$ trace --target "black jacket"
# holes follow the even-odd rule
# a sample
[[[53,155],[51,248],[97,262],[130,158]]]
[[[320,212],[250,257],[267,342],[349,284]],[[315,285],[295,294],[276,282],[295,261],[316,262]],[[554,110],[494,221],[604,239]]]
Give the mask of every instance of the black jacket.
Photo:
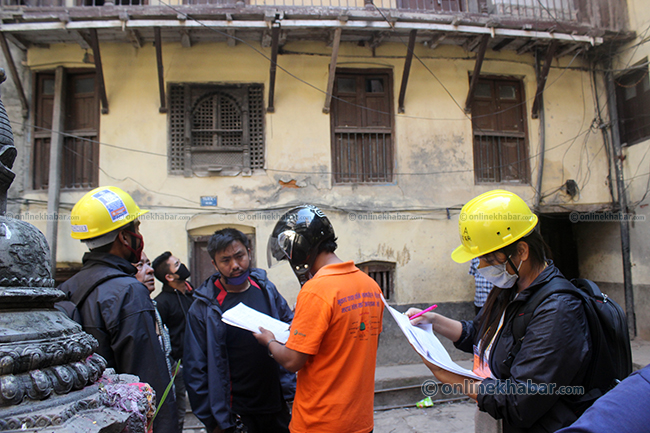
[[[174,360],[178,360],[183,358],[183,344],[187,313],[193,301],[193,291],[185,294],[178,291],[164,283],[161,293],[155,298],[157,304],[157,308],[160,314],[162,322],[168,327],[172,349],[171,355]]]
[[[494,339],[489,359],[490,371],[495,378],[484,379],[483,384],[497,387],[508,379],[515,384],[526,384],[528,380],[535,384],[555,384],[556,389],[563,386],[582,386],[590,359],[590,335],[586,315],[580,299],[569,294],[555,294],[546,299],[536,310],[528,325],[520,351],[512,360],[510,367],[505,363],[515,343],[512,333],[512,319],[533,293],[547,285],[574,287],[551,262],[529,287],[517,295],[506,307],[503,326]],[[580,414],[576,401],[580,396],[546,395],[526,395],[510,392],[504,393],[485,393],[478,394],[478,407],[496,419],[504,419],[504,432],[551,432],[573,423]],[[463,321],[462,337],[454,344],[460,349],[470,353],[480,337],[478,333],[482,316],[481,312],[473,321]],[[510,296],[511,292],[505,291],[499,296]]]
[[[184,378],[189,398],[194,415],[205,424],[209,433],[217,426],[224,430],[235,426],[235,415],[231,408],[232,402],[229,365],[225,334],[227,325],[221,321],[222,311],[216,299],[214,282],[221,276],[216,272],[204,282],[195,292],[195,300],[188,314],[185,337],[184,360]],[[293,314],[286,301],[279,293],[273,283],[268,280],[264,270],[252,268],[250,276],[259,286],[270,301],[271,316],[279,320],[290,323],[293,318]],[[296,375],[288,372],[280,366],[280,380],[285,400],[292,400],[295,394],[296,382]]]
[[[123,272],[124,276],[113,278],[102,283],[93,291],[79,308],[83,323],[83,330],[97,339],[99,346],[96,352],[105,358],[109,368],[114,368],[117,373],[127,373],[137,375],[142,381],[150,384],[156,392],[157,401],[161,399],[170,379],[165,358],[156,334],[154,308],[146,287],[135,278],[136,268],[123,258],[107,253],[88,252],[84,255],[82,270],[59,287],[70,298],[76,292],[88,288],[95,282],[109,274]],[[169,393],[165,402],[154,422],[154,433],[178,432],[177,410],[173,393]]]

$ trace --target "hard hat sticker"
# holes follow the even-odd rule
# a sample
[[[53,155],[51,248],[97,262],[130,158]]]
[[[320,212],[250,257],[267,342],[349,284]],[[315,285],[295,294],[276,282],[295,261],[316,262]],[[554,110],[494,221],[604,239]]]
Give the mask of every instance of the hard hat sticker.
[[[94,198],[101,202],[108,212],[113,223],[124,218],[128,216],[129,214],[125,204],[122,200],[117,194],[112,191],[108,190],[103,190],[94,194],[93,197]]]
[[[87,225],[72,225],[72,231],[75,232],[84,233],[88,232],[88,228]]]

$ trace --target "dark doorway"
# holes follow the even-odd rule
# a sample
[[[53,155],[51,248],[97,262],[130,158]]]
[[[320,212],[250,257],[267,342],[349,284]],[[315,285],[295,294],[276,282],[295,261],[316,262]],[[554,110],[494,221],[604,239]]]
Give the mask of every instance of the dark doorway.
[[[545,214],[539,216],[540,224],[540,229],[543,239],[547,243],[551,250],[554,263],[567,279],[579,278],[579,268],[578,251],[574,229],[576,225],[569,220],[568,214]]]

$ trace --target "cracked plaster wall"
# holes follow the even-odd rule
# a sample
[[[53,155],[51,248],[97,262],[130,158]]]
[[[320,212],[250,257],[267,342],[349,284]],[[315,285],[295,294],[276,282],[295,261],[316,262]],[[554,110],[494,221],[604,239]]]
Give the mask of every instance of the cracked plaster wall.
[[[322,113],[324,94],[279,71],[275,89],[275,113],[265,114],[265,170],[257,170],[250,176],[188,178],[167,175],[167,116],[158,112],[159,98],[155,70],[155,52],[150,43],[138,50],[128,45],[102,44],[102,57],[111,113],[100,117],[100,140],[104,143],[146,151],[154,154],[135,153],[113,147],[100,146],[100,185],[116,184],[131,193],[141,206],[162,217],[145,219],[141,227],[150,258],[168,249],[184,260],[189,260],[190,238],[202,225],[239,224],[255,228],[258,263],[263,268],[267,238],[282,211],[293,204],[310,203],[321,205],[332,220],[339,238],[340,257],[358,262],[369,260],[396,261],[395,302],[472,302],[474,289],[465,265],[454,264],[449,255],[458,244],[457,210],[447,208],[457,207],[484,191],[499,187],[510,189],[531,202],[535,190],[529,185],[474,185],[471,120],[454,104],[447,91],[462,105],[469,86],[468,74],[474,68],[474,56],[457,47],[441,46],[433,52],[418,44],[416,51],[448,90],[444,89],[421,65],[413,64],[406,96],[406,115],[395,117],[395,182],[382,185],[331,185],[330,117]],[[585,170],[584,154],[589,156],[590,179],[578,200],[582,203],[607,202],[609,193],[602,185],[606,176],[602,139],[597,133],[589,136],[584,145],[561,144],[589,124],[591,93],[587,72],[553,69],[549,78],[547,142],[547,160],[543,190],[556,188],[564,178],[578,178]],[[268,95],[268,61],[243,45],[209,44],[198,43],[187,50],[178,44],[163,44],[163,59],[166,82],[262,82]],[[532,179],[536,180],[539,122],[529,116],[536,85],[532,56],[488,52],[483,67],[484,75],[515,75],[524,81]],[[386,43],[375,50],[376,58],[364,47],[342,43],[338,62],[344,67],[391,68],[393,72],[393,99],[397,106],[404,57],[404,46]],[[287,43],[286,50],[309,50],[321,55],[280,55],[278,64],[320,89],[326,88],[330,50],[322,42]],[[78,66],[84,52],[80,47],[53,45],[48,49],[31,48],[27,62],[35,71],[57,62],[69,67]],[[59,225],[59,261],[79,261],[85,249],[69,237],[69,227],[64,222]],[[291,303],[296,299],[299,285],[287,266],[271,269],[270,276]],[[350,216],[372,210],[389,210],[408,219],[352,220]],[[218,196],[218,208],[200,208],[199,201],[202,195]],[[81,197],[81,192],[63,192],[61,202],[73,204]],[[44,193],[27,191],[25,197],[43,200]],[[567,66],[571,59],[562,58],[553,65]],[[45,230],[45,222],[36,226]],[[270,48],[259,48],[269,54]],[[579,59],[572,66],[582,65]]]

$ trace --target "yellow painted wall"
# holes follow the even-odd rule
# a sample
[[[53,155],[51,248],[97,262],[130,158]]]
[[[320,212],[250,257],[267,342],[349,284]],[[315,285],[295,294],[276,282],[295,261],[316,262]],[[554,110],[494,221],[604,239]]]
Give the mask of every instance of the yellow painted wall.
[[[474,185],[471,121],[457,105],[464,106],[475,56],[458,47],[442,46],[433,51],[418,44],[415,52],[435,76],[417,61],[413,61],[406,98],[406,114],[395,116],[395,184],[331,186],[330,117],[322,113],[331,49],[321,42],[303,42],[284,45],[288,54],[279,56],[278,64],[294,76],[278,69],[275,91],[275,113],[265,114],[266,169],[250,176],[190,178],[167,175],[167,115],[158,113],[159,101],[155,51],[149,43],[140,50],[124,44],[101,44],[110,113],[101,117],[100,185],[117,185],[130,192],[141,207],[153,210],[141,226],[150,259],[168,249],[187,262],[189,255],[188,230],[203,234],[201,227],[227,224],[250,225],[256,233],[258,266],[265,267],[266,242],[278,216],[289,206],[304,203],[320,204],[332,220],[339,239],[339,257],[356,261],[383,260],[396,262],[396,303],[467,301],[473,300],[473,285],[466,266],[453,263],[449,253],[458,245],[457,211],[451,210],[448,220],[446,208],[457,207],[484,191],[498,187],[513,190],[531,203],[538,171],[539,121],[530,117],[536,86],[533,56],[488,51],[482,74],[522,77],[525,91],[532,185]],[[588,72],[563,67],[585,67],[581,60],[568,57],[554,62],[546,89],[547,128],[546,161],[542,191],[551,192],[569,178],[578,181],[582,194],[571,202],[564,194],[549,194],[544,204],[588,204],[609,202],[609,194],[605,184],[607,169],[601,134],[585,134],[593,117],[593,98]],[[206,43],[183,49],[178,42],[162,45],[165,82],[263,83],[268,96],[269,61],[247,46]],[[343,42],[338,61],[339,67],[390,68],[393,72],[394,112],[397,106],[406,46],[399,44],[383,44],[374,51]],[[32,69],[53,68],[62,58],[65,66],[77,66],[85,51],[73,46],[53,45],[48,49],[30,48],[27,62]],[[85,249],[68,236],[69,225],[60,224],[58,261],[78,261]],[[292,304],[300,286],[287,266],[269,270],[269,275]],[[364,220],[364,209],[392,210],[401,220]],[[201,195],[218,195],[219,209],[199,208]],[[82,193],[62,193],[61,203],[74,204]],[[282,188],[278,182],[294,179],[301,189]],[[27,191],[25,198],[44,199],[44,192]],[[264,221],[265,209],[275,209],[275,219]],[[155,153],[145,155],[109,145]],[[269,56],[270,48],[254,47]],[[45,222],[35,224],[45,230]]]
[[[627,147],[623,151],[625,159],[623,164],[627,190],[627,198],[634,213],[645,219],[645,221],[636,221],[631,224],[631,244],[633,279],[634,284],[650,284],[650,265],[647,259],[650,254],[648,225],[650,221],[649,196],[645,194],[649,187],[650,167],[650,139]],[[636,38],[619,50],[619,55],[615,57],[613,65],[616,75],[620,75],[626,68],[643,62],[647,62],[650,57],[650,11],[647,6],[647,2],[643,0],[628,0],[629,19],[631,30],[636,31]],[[617,281],[622,281],[622,275]],[[647,75],[644,79],[650,80]]]

